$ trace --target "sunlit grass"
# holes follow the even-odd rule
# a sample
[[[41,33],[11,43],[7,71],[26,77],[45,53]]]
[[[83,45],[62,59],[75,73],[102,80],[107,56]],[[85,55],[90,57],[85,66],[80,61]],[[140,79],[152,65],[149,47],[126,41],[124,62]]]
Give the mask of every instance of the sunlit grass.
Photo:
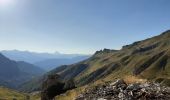
[[[16,91],[2,87],[0,87],[0,100],[11,100],[15,99],[20,100],[25,100],[26,99],[26,95],[22,93],[20,93]]]

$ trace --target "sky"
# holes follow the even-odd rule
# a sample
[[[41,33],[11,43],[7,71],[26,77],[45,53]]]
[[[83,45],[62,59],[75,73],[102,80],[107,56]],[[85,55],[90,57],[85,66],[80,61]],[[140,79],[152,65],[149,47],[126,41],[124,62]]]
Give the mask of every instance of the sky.
[[[160,34],[166,30],[170,29],[170,0],[0,0],[0,50],[11,50],[15,49],[20,50],[26,50],[38,52],[53,52],[58,51],[62,53],[68,53],[91,54],[98,50],[105,48],[112,49],[121,49],[122,46]]]

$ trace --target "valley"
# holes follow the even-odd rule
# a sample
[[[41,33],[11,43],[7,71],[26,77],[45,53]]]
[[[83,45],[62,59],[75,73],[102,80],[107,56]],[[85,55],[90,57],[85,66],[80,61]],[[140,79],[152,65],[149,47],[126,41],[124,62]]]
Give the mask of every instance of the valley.
[[[0,0],[0,100],[170,100],[170,15],[170,0]]]

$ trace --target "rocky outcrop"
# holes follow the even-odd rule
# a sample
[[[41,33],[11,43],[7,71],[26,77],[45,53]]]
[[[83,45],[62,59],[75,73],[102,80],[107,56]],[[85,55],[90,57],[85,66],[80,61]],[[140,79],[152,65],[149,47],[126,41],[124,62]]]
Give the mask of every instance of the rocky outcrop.
[[[160,43],[159,42],[145,47],[140,47],[136,48],[133,52],[132,50],[132,54],[141,53],[152,50],[153,49],[154,49],[159,46]]]
[[[127,84],[122,80],[117,80],[117,81],[110,83],[109,83],[102,85],[97,86],[92,89],[89,89],[85,91],[85,93],[79,95],[76,99],[77,100],[170,100],[170,87],[168,87],[160,86],[160,84],[154,83],[139,83]]]
[[[138,42],[135,42],[131,44],[123,46],[122,49],[130,48],[135,46],[139,44],[141,41],[136,41]]]
[[[98,51],[95,52],[95,56],[97,54],[103,53],[107,53],[116,52],[119,50],[115,50],[107,49],[105,47],[105,49]]]
[[[41,99],[42,100],[53,100],[54,97],[63,93],[67,91],[68,90],[75,88],[74,81],[72,80],[67,81],[63,82],[62,83],[61,77],[57,74],[53,74],[55,75],[49,75],[47,79],[43,82],[42,86]]]

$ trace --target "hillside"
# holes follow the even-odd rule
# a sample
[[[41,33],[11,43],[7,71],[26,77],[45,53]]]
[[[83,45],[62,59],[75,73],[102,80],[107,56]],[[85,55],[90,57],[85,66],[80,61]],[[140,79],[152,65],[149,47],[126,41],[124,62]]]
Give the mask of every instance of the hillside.
[[[164,83],[168,85],[169,85],[170,75],[170,67],[169,63],[170,55],[170,31],[166,31],[160,35],[155,37],[133,43],[134,44],[124,46],[121,50],[115,51],[117,50],[111,50],[105,49],[101,51],[98,51],[90,58],[89,59],[79,63],[80,64],[71,65],[65,70],[59,73],[61,76],[65,76],[63,78],[67,80],[67,76],[71,75],[67,72],[70,70],[76,68],[80,69],[85,68],[80,72],[76,73],[72,78],[74,78],[78,86],[84,85],[97,80],[102,79],[106,81],[117,78],[122,78],[128,75],[131,76],[135,75],[135,76],[146,79],[156,81],[161,80],[160,82]]]
[[[124,47],[120,50],[112,50],[106,49],[99,51],[96,52],[93,56],[88,59],[75,64],[62,66],[51,71],[44,75],[44,77],[50,74],[59,74],[62,78],[64,80],[74,79],[77,87],[83,86],[95,82],[95,84],[103,82],[105,82],[119,78],[125,78],[129,77],[134,76],[138,78],[145,79],[151,81],[155,81],[161,83],[161,84],[170,85],[170,67],[169,63],[170,55],[170,31],[166,31],[160,35],[145,40],[139,41],[129,45],[123,46]],[[23,91],[27,86],[31,86],[30,83],[33,85],[33,84],[42,83],[43,77],[40,77],[41,81],[33,80],[29,83],[24,86]]]
[[[46,71],[41,68],[32,64],[30,64],[26,62],[22,61],[18,61],[18,63],[17,61],[18,67],[20,70],[21,71],[25,73],[31,74],[31,75],[35,76],[39,76],[43,74],[44,73],[46,73],[44,72]]]
[[[89,59],[74,65],[67,66],[67,67],[68,68],[63,71],[59,72],[56,72],[62,76],[63,76],[63,79],[68,80],[68,78],[73,78],[75,81],[78,88],[71,91],[66,92],[64,96],[57,96],[57,100],[65,100],[69,98],[74,98],[82,92],[85,91],[85,88],[94,88],[92,87],[96,84],[106,83],[115,80],[119,78],[124,79],[129,82],[132,82],[144,80],[150,81],[157,82],[164,85],[170,86],[170,54],[170,31],[166,31],[161,34],[161,35],[150,38],[145,40],[139,41],[129,45],[123,46],[123,48],[122,49],[117,51],[115,50],[103,49],[105,50],[98,51],[90,58]],[[68,72],[68,71],[75,68],[80,71],[71,76]],[[72,70],[74,74],[75,70]]]
[[[46,80],[48,75],[54,72],[55,73],[58,72],[60,72],[67,68],[67,66],[65,65],[58,67],[51,71],[53,71],[53,72],[49,72],[44,74],[44,75],[37,77],[34,78],[20,85],[18,89],[23,92],[30,92],[28,93],[35,91],[40,91],[42,86],[43,81],[45,81]]]
[[[27,81],[36,76],[38,76],[44,73],[45,72],[41,69],[37,67],[27,63],[23,62],[18,62],[11,60],[4,56],[5,55],[0,54],[0,86],[5,86],[11,88],[16,88],[23,83]]]
[[[19,92],[15,90],[10,89],[3,87],[0,86],[0,100],[40,100],[40,98],[39,94],[27,94]]]
[[[0,87],[0,100],[11,100],[15,99],[20,100],[26,100],[26,95],[13,90],[2,87]]]

